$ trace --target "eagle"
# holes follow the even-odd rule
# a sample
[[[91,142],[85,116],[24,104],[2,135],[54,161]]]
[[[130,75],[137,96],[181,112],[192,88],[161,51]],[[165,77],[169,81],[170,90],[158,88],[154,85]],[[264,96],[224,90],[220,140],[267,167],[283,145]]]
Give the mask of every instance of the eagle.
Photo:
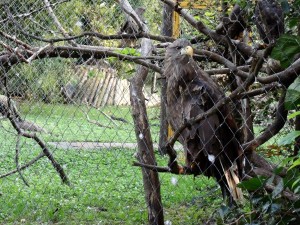
[[[208,116],[203,120],[187,127],[181,134],[178,140],[183,146],[185,155],[186,163],[185,168],[192,174],[196,176],[202,174],[209,177],[214,177],[220,186],[224,198],[228,197],[229,201],[237,201],[242,199],[242,194],[237,185],[242,177],[243,171],[243,155],[238,134],[238,130],[236,124],[228,106],[224,105],[214,113]],[[168,122],[173,130],[177,130],[184,122],[201,114],[204,113],[216,104],[220,99],[224,98],[224,94],[217,84],[201,69],[193,58],[193,49],[190,42],[185,39],[178,39],[167,47],[164,62],[164,75],[167,81],[167,103],[166,105]]]
[[[265,44],[269,44],[275,42],[278,38],[280,35],[284,33],[284,15],[282,7],[278,4],[276,0],[258,0],[256,5],[254,14],[255,22],[256,27],[261,39],[262,39]]]

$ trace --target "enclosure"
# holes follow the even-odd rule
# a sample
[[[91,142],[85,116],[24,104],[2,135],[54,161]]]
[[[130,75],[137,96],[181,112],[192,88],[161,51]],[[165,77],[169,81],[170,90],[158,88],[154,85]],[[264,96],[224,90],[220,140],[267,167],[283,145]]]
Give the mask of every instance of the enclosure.
[[[299,108],[300,92],[298,75],[300,71],[300,0],[264,0],[254,1],[232,0],[179,0],[1,0],[0,5],[0,164],[0,224],[238,224],[300,224],[300,202],[299,145],[300,125]],[[176,70],[184,66],[180,60],[167,61],[174,56],[167,53],[176,48],[172,44],[177,39],[188,40],[193,57],[186,65],[193,64],[198,81],[209,80],[204,88],[197,85],[195,93],[190,83],[180,84],[176,101],[178,105],[170,103],[174,94],[170,84],[184,78],[172,79]],[[217,155],[210,153],[195,163],[189,161],[190,147],[184,135],[195,130],[206,136],[212,130],[212,137],[218,139]],[[228,171],[236,182],[234,189],[240,191],[241,197],[236,199],[230,190],[226,196],[218,177],[219,173],[227,179]],[[201,170],[205,163],[211,167],[219,160],[224,165],[230,157],[230,169],[223,168],[216,174]],[[210,137],[207,144],[199,143],[197,156],[209,150]],[[199,127],[211,120],[218,125],[204,129]],[[232,163],[230,154],[236,150],[242,152]],[[228,130],[235,145],[228,147]],[[199,109],[195,116],[190,116],[195,104]],[[229,129],[218,136],[219,130],[224,126]],[[244,172],[234,177],[236,167]],[[216,101],[212,95],[220,92]],[[193,105],[187,103],[193,96]],[[203,89],[210,93],[199,94]],[[191,140],[202,140],[200,136]],[[171,118],[175,118],[177,128]],[[206,108],[207,101],[212,103]],[[243,165],[238,163],[241,158]]]

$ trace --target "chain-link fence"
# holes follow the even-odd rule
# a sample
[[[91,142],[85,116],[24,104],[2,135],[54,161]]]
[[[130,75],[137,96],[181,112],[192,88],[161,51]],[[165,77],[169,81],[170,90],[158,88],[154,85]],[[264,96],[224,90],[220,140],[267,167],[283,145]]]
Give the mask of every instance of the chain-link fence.
[[[300,71],[299,1],[278,1],[274,0],[246,1],[235,1],[105,0],[2,0],[0,4],[0,141],[0,224],[290,224],[299,224],[299,162],[298,158],[300,121],[298,112],[299,90],[297,75]]]

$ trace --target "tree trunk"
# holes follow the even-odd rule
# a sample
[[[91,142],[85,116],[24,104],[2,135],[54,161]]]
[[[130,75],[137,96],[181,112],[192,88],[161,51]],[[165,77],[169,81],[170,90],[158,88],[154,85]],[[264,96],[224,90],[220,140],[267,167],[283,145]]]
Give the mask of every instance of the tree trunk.
[[[135,75],[131,80],[130,87],[130,95],[132,110],[132,114],[134,122],[136,136],[138,144],[138,157],[140,162],[151,165],[156,165],[155,155],[154,154],[153,146],[147,114],[145,102],[145,98],[142,90],[144,82],[146,78],[148,73],[148,69],[142,66],[139,66]],[[158,172],[149,170],[149,169],[142,168],[144,188],[145,192],[145,196],[148,209],[148,216],[149,224],[164,224],[163,209],[161,200],[160,189],[160,183],[158,175]],[[145,45],[151,44],[150,40],[142,39],[142,49],[144,44]]]
[[[148,74],[148,68],[143,66],[137,66],[136,72],[130,82],[130,97],[135,130],[138,147],[138,158],[141,163],[152,165],[156,165],[156,163],[150,129],[145,102],[145,98],[143,92],[143,86]],[[143,168],[142,169],[143,181],[145,194],[145,198],[148,211],[148,220],[150,225],[164,225],[164,220],[163,209],[160,192],[160,184],[158,172]],[[141,42],[141,56],[143,57],[150,56],[153,49],[153,47],[150,39],[143,38]],[[127,0],[118,0],[121,7],[127,14],[130,13],[138,20],[138,17]],[[137,21],[142,24],[143,31],[148,32],[148,27],[142,21]]]
[[[166,80],[164,77],[162,80],[161,78],[161,101],[160,122],[160,128],[159,141],[159,145],[158,149],[161,155],[163,155],[167,153],[162,150],[167,141],[167,135],[168,125],[166,113],[166,89],[167,85]],[[172,15],[173,11],[171,7],[165,4],[164,6],[163,13],[163,18],[162,35],[167,36],[172,36]]]

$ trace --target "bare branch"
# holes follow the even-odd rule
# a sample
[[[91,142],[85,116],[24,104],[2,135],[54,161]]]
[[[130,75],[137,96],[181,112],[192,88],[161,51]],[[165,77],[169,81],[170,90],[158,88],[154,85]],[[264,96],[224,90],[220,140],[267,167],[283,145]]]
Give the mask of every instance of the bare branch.
[[[63,27],[56,16],[53,10],[49,1],[48,0],[44,0],[44,2],[48,11],[49,14],[58,28],[60,30],[64,37],[69,37],[69,34],[68,33]],[[74,46],[78,45],[73,41],[70,40],[69,43]]]
[[[20,40],[15,37],[13,37],[10,35],[0,30],[0,35],[1,35],[6,38],[14,42],[19,45],[23,46],[28,52],[31,48],[32,50],[32,47],[24,42]]]
[[[17,173],[17,172],[25,169],[32,165],[40,159],[44,157],[45,156],[44,152],[41,152],[38,156],[22,166],[19,167],[19,170],[17,169],[11,171],[4,174],[0,175],[0,178],[3,178],[11,175]]]
[[[25,185],[29,187],[29,185],[27,181],[25,179],[21,172],[19,165],[19,156],[20,144],[20,140],[21,136],[19,134],[17,135],[16,146],[15,161],[17,170],[21,178]]]
[[[208,28],[205,24],[200,21],[196,21],[193,16],[188,13],[188,10],[183,9],[179,7],[175,1],[171,0],[160,0],[164,3],[168,5],[174,10],[180,14],[189,24],[197,30],[205,35],[209,38],[213,40],[217,44],[222,44],[226,46],[227,46],[229,45],[228,41],[225,36],[218,34],[214,31]],[[254,57],[261,57],[263,50],[261,51],[257,51],[250,46],[242,42],[234,40],[230,40],[230,44],[234,44],[237,49],[249,57],[253,56]]]
[[[268,84],[274,82],[278,82],[283,84],[286,85],[286,83],[290,83],[294,81],[296,77],[298,77],[300,73],[300,59],[298,59],[286,69],[285,70],[267,77],[259,77],[258,76],[257,81],[263,84]]]
[[[171,169],[168,167],[162,167],[154,165],[150,165],[138,162],[133,162],[133,166],[143,167],[144,168],[152,170],[158,172],[163,172],[172,173]]]
[[[40,48],[31,55],[27,60],[28,63],[32,63],[30,62],[33,61],[37,56],[51,46],[49,45],[51,44],[47,44],[46,46]]]
[[[99,59],[110,57],[115,57],[121,60],[125,60],[132,61],[136,63],[144,66],[151,69],[156,72],[162,73],[161,68],[156,65],[141,59],[144,57],[131,56],[109,51],[107,48],[101,48],[86,46],[80,46],[76,47],[70,46],[51,46],[36,54],[35,58],[50,58],[54,57],[71,58],[88,58],[93,57]],[[5,67],[10,67],[15,64],[20,63],[19,56],[18,58],[17,53],[20,54],[18,50],[17,52],[0,55],[0,64]],[[21,54],[29,58],[32,54],[25,51]],[[39,48],[34,49],[37,53],[39,50]],[[147,59],[147,57],[144,58]],[[156,58],[159,59],[161,58]]]
[[[135,34],[122,34],[106,35],[95,32],[84,32],[81,34],[75,36],[71,36],[62,38],[54,38],[50,39],[42,38],[37,36],[31,35],[23,31],[24,32],[23,34],[31,37],[40,41],[46,42],[49,43],[53,43],[57,42],[73,40],[88,36],[95,37],[102,40],[108,40],[117,39],[115,40],[124,39],[128,39],[147,38],[163,42],[172,42],[176,39],[175,38],[159,35],[155,35],[148,33],[144,32],[140,32]]]
[[[46,7],[42,7],[37,9],[21,14],[17,15],[12,15],[12,18],[17,18],[21,19],[22,18],[26,18],[31,16],[36,13],[40,12],[46,9]],[[60,4],[71,1],[69,0],[62,0],[54,3],[50,3],[50,6],[53,7],[54,7]],[[0,21],[1,24],[8,21],[10,19],[8,18],[1,20]]]
[[[220,55],[210,51],[204,50],[196,50],[195,53],[201,53],[210,59],[214,61],[224,65],[229,68],[230,72],[237,76],[241,77],[245,79],[249,76],[249,74],[239,69],[238,68],[237,66],[230,61],[224,57]]]
[[[132,8],[128,3],[127,5],[127,1],[121,0],[116,0],[119,4],[121,8],[125,13],[125,14],[133,19],[137,25],[139,29],[137,30],[141,31],[145,31],[146,26],[144,26],[143,20],[142,22],[137,14]]]
[[[277,134],[281,129],[284,125],[287,119],[287,116],[288,112],[285,108],[284,105],[286,90],[281,96],[278,105],[277,109],[276,116],[272,124],[267,127],[260,135],[251,141],[242,145],[245,152],[250,152],[254,151],[254,149],[261,145]]]
[[[239,97],[237,97],[242,99],[244,98],[248,98],[263,94],[267,94],[270,91],[279,90],[277,89],[282,88],[282,86],[276,83],[272,83],[272,84],[267,85],[261,88],[259,88],[246,92],[240,93]]]
[[[206,73],[210,75],[226,74],[231,72],[232,70],[228,68],[220,68],[222,69],[217,69],[205,70]],[[249,72],[249,70],[250,66],[248,65],[244,66],[241,66],[235,67],[239,70],[245,72]],[[248,74],[246,73],[243,76],[245,75],[246,78],[246,74],[248,77]]]
[[[18,125],[14,117],[11,113],[9,109],[7,112],[7,117],[11,123],[14,129],[17,131],[18,135],[28,138],[33,139],[41,148],[44,154],[51,162],[53,166],[56,170],[65,184],[70,185],[70,183],[67,176],[64,171],[64,170],[59,163],[57,163],[52,154],[47,147],[45,142],[36,135],[36,133],[29,133],[22,131],[22,130]],[[8,107],[10,110],[11,106],[11,98],[10,93],[7,87],[7,74],[5,74],[3,81],[6,93],[6,95],[8,99]]]

